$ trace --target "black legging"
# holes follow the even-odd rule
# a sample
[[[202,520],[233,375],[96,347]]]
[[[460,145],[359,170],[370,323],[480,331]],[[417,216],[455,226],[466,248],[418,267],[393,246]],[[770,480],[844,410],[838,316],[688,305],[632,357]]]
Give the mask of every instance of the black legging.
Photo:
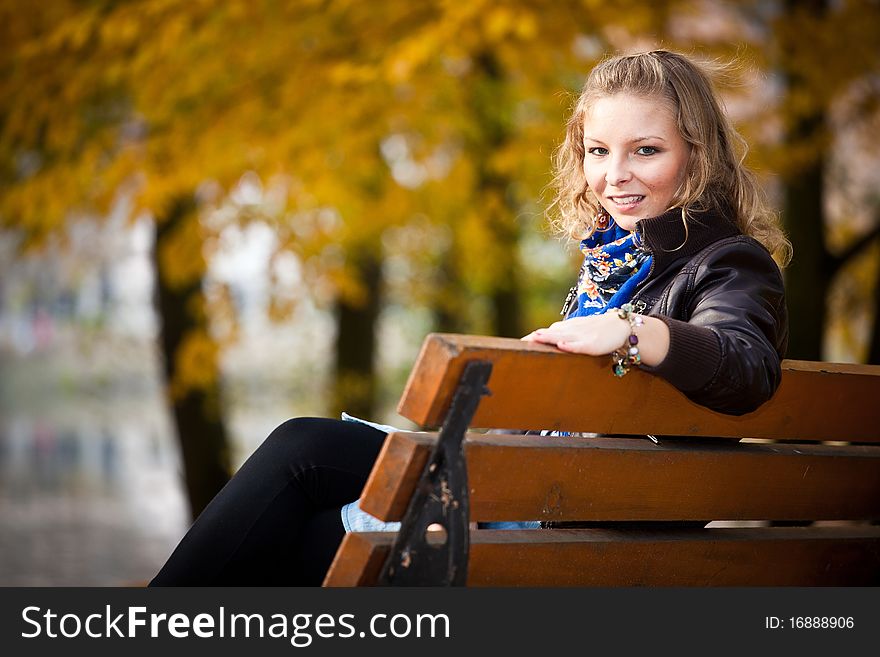
[[[320,585],[344,534],[340,513],[341,507],[358,498],[387,434],[362,424],[321,418],[299,418],[288,421],[275,429],[199,516],[150,585],[155,586],[241,585],[266,586]]]

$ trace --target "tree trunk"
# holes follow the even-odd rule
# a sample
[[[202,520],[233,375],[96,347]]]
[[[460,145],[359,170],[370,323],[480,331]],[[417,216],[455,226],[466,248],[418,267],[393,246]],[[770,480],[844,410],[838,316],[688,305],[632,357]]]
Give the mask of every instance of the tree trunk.
[[[160,335],[166,387],[181,448],[186,487],[191,514],[194,519],[229,479],[231,469],[229,442],[222,415],[220,376],[216,345],[210,340],[202,284],[206,267],[203,255],[195,203],[193,199],[181,199],[174,203],[166,215],[157,219],[153,257],[156,273],[156,304],[160,322]],[[197,371],[197,384],[186,381]]]
[[[497,279],[492,294],[493,324],[494,336],[521,338],[523,334],[522,307],[521,299],[522,289],[519,273],[519,261],[517,257],[518,245],[518,232],[514,230],[508,230],[506,226],[499,226],[495,233],[508,257],[502,268],[503,276]],[[512,213],[506,217],[508,222],[515,221]]]
[[[377,337],[377,323],[381,302],[381,264],[377,258],[371,255],[363,255],[354,265],[365,294],[357,301],[339,297],[335,304],[336,331],[333,401],[331,411],[336,418],[343,411],[364,418],[372,418],[376,409],[376,388],[374,366]]]
[[[472,147],[477,161],[477,195],[491,202],[483,204],[491,215],[485,218],[495,241],[494,249],[490,253],[493,285],[490,295],[492,311],[492,333],[501,337],[522,337],[521,285],[518,253],[519,227],[516,221],[516,208],[509,192],[510,181],[508,176],[500,173],[491,165],[492,158],[510,139],[511,119],[508,113],[512,112],[505,88],[508,83],[499,63],[493,54],[485,51],[474,58],[480,74],[474,92],[473,106],[481,139]]]
[[[822,360],[822,348],[827,312],[827,301],[831,278],[830,256],[825,246],[825,229],[823,179],[823,158],[819,157],[809,167],[785,181],[783,217],[794,251],[793,259],[786,272],[786,290],[790,321],[790,336],[787,357],[796,359]]]
[[[818,103],[812,107],[801,109],[793,119],[785,139],[794,152],[803,152],[807,146],[815,155],[796,162],[794,167],[785,173],[783,218],[793,247],[793,258],[786,275],[786,290],[790,321],[790,335],[787,356],[796,359],[822,360],[823,342],[827,313],[828,293],[833,276],[831,256],[827,248],[825,235],[824,180],[825,150],[823,139],[826,128],[826,108]],[[788,85],[788,93],[791,98],[810,97],[810,90],[799,55],[804,46],[789,29],[780,45],[782,70]],[[821,21],[827,12],[826,0],[786,0],[784,16],[794,20]]]
[[[432,300],[433,325],[436,331],[443,333],[464,333],[468,332],[467,309],[466,304],[467,294],[466,287],[455,261],[457,242],[454,239],[448,250],[443,254],[441,263],[437,269],[433,280],[435,295]]]

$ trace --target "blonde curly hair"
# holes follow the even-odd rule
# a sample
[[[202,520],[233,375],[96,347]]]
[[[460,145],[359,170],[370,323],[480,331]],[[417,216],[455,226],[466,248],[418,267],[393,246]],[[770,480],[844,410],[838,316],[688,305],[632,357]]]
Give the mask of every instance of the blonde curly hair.
[[[685,180],[675,195],[670,208],[681,208],[686,228],[688,214],[713,211],[733,220],[743,233],[760,241],[781,264],[787,263],[791,254],[791,245],[780,226],[777,213],[772,209],[754,175],[743,163],[748,147],[723,110],[712,80],[724,70],[723,66],[707,62],[698,62],[688,56],[664,50],[610,57],[599,63],[591,72],[568,120],[565,139],[555,153],[553,187],[556,195],[547,210],[551,225],[561,233],[574,239],[582,239],[595,232],[600,206],[588,185],[584,173],[584,119],[595,100],[618,93],[629,93],[644,97],[661,97],[672,105],[679,131],[691,148]]]

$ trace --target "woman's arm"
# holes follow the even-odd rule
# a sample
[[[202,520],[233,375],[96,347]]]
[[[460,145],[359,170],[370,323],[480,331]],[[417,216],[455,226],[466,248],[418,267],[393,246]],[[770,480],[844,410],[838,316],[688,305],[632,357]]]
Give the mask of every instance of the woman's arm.
[[[667,380],[695,402],[722,413],[737,415],[753,411],[773,395],[781,378],[780,360],[787,342],[788,328],[781,274],[769,254],[753,240],[741,238],[714,247],[694,259],[687,268],[689,274],[676,277],[666,305],[659,312],[669,312],[671,316],[646,317],[643,326],[636,328],[643,369]],[[593,355],[606,355],[621,347],[629,336],[630,324],[612,313],[563,321],[530,334],[523,339],[555,345],[562,350]]]
[[[563,351],[591,355],[606,355],[628,344],[629,335],[632,331],[637,335],[639,352],[643,364],[650,366],[659,365],[665,358],[669,349],[670,335],[666,323],[654,317],[645,317],[642,325],[633,328],[628,321],[619,317],[615,310],[604,314],[578,318],[557,322],[546,328],[538,329],[521,339],[552,345]]]
[[[671,317],[661,317],[670,330],[670,351],[662,363],[646,370],[667,380],[695,402],[722,413],[738,415],[753,411],[772,397],[781,380],[780,361],[787,345],[788,321],[782,277],[778,267],[764,248],[749,238],[740,238],[713,249],[707,257],[696,259],[689,274],[679,282],[687,291],[678,313]]]

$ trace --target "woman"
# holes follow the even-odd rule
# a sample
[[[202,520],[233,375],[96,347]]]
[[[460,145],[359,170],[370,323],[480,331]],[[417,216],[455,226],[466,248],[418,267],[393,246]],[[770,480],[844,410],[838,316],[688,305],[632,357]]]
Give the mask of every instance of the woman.
[[[739,414],[753,410],[771,396],[780,381],[779,362],[787,341],[787,319],[781,275],[769,252],[786,261],[791,249],[751,173],[743,167],[734,145],[742,141],[722,111],[707,74],[683,55],[657,51],[605,61],[593,70],[578,101],[557,159],[558,214],[561,227],[572,236],[587,234],[582,246],[586,256],[577,287],[577,305],[564,321],[534,332],[524,339],[555,345],[563,350],[594,355],[610,353],[627,341],[630,326],[616,314],[603,311],[630,302],[647,315],[635,331],[642,367],[670,381],[694,401],[724,413]],[[626,260],[618,268],[613,260]]]
[[[694,401],[721,412],[737,415],[753,410],[773,395],[780,379],[780,362],[788,335],[782,276],[770,253],[785,261],[790,247],[735,147],[740,139],[723,112],[706,71],[685,56],[663,50],[608,59],[592,70],[567,127],[567,136],[556,157],[556,199],[551,207],[559,227],[571,237],[583,238],[584,265],[564,309],[565,319],[522,338],[578,353],[612,356],[613,375],[621,376],[638,366],[668,380]],[[345,532],[368,520],[355,504],[386,435],[384,426],[306,417],[289,421],[276,429],[201,514],[151,585],[319,585]]]

